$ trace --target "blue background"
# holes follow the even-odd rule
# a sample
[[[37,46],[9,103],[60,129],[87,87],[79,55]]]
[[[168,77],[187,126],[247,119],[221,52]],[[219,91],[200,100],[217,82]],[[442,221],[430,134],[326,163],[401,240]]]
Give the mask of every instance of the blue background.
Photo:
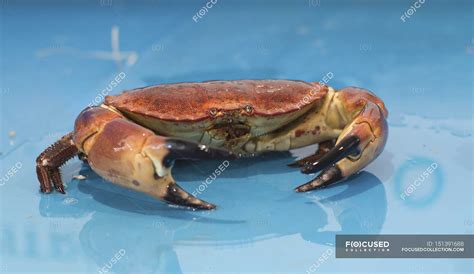
[[[412,5],[413,1],[330,1],[326,0],[270,1],[218,1],[197,23],[191,18],[205,5],[206,1],[23,1],[1,0],[0,143],[0,164],[1,234],[0,273],[23,272],[98,272],[103,269],[118,273],[205,273],[236,272],[306,273],[314,263],[318,272],[402,273],[473,273],[473,260],[458,259],[334,259],[334,234],[460,234],[473,232],[473,62],[474,46],[472,1],[427,1],[404,22],[400,18]],[[328,84],[336,88],[359,86],[372,90],[384,100],[389,110],[390,136],[385,150],[375,162],[350,180],[321,191],[299,194],[293,192],[294,187],[312,178],[286,166],[294,157],[309,154],[314,148],[244,160],[235,161],[199,196],[220,206],[217,211],[193,212],[167,206],[144,195],[123,189],[104,181],[77,160],[70,161],[62,171],[68,194],[40,195],[35,172],[35,157],[46,147],[71,129],[76,115],[96,97],[122,71],[127,77],[110,94],[115,94],[127,89],[161,83],[218,79],[277,78],[319,81],[330,71],[335,76]],[[173,169],[176,179],[190,192],[198,187],[222,162],[182,162]],[[119,50],[112,54],[111,29],[119,33]],[[424,181],[406,198],[401,194],[418,178]],[[434,162],[438,166],[427,178],[419,177]],[[109,264],[118,251],[124,253],[117,263]],[[82,182],[71,178],[78,173],[87,177]],[[8,173],[16,164],[19,168],[12,177]],[[328,259],[318,260],[324,254],[331,254]]]

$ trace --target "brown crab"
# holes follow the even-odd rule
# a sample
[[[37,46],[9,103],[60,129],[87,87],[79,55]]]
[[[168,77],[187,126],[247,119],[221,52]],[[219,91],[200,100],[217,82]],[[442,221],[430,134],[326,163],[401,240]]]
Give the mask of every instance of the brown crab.
[[[128,188],[143,192],[172,204],[199,209],[214,209],[214,205],[197,198],[185,191],[175,183],[171,171],[174,161],[180,159],[201,159],[224,158],[270,151],[283,151],[319,143],[316,153],[290,164],[293,167],[300,167],[303,173],[315,173],[321,171],[315,179],[296,188],[296,192],[303,192],[326,186],[346,178],[359,171],[375,159],[384,148],[388,133],[386,120],[388,113],[382,101],[369,91],[360,88],[350,87],[337,91],[321,83],[284,80],[239,80],[235,81],[213,81],[198,83],[178,83],[135,89],[116,96],[107,96],[103,105],[84,109],[76,119],[74,131],[66,135],[39,155],[37,159],[37,172],[41,191],[49,194],[54,186],[57,191],[64,193],[59,167],[69,159],[77,155],[102,177],[112,182]]]

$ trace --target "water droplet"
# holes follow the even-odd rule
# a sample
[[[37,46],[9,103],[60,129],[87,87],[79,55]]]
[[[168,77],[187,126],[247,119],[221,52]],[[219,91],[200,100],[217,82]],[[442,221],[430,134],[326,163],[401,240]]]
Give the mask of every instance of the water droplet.
[[[74,198],[70,197],[69,197],[65,199],[64,199],[62,203],[65,205],[73,205],[78,203],[78,200]]]

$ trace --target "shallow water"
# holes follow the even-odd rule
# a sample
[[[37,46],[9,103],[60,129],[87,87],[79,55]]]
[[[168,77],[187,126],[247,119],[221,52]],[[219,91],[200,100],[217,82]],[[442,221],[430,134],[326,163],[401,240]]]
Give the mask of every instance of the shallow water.
[[[325,253],[333,253],[334,234],[458,234],[473,233],[473,183],[472,62],[474,47],[472,36],[472,2],[428,1],[404,23],[399,19],[411,3],[392,3],[337,1],[250,2],[224,1],[218,3],[196,24],[191,17],[206,3],[177,3],[153,1],[133,6],[123,1],[96,1],[72,5],[57,2],[18,4],[5,0],[2,7],[2,43],[0,151],[1,243],[0,272],[98,272],[135,273],[306,272],[315,263],[319,272],[341,273],[350,270],[364,273],[405,272],[473,273],[473,260],[335,259],[333,255],[321,264],[317,259]],[[235,161],[198,196],[219,205],[219,210],[204,212],[188,211],[165,205],[144,195],[120,188],[104,181],[77,160],[70,161],[62,171],[68,194],[41,195],[38,191],[34,159],[45,147],[72,129],[75,116],[98,96],[121,71],[126,75],[111,94],[127,89],[158,83],[218,79],[261,78],[282,78],[318,81],[330,71],[335,75],[328,84],[335,87],[360,86],[372,90],[384,100],[389,110],[390,136],[385,150],[375,162],[352,179],[321,191],[299,194],[293,192],[294,187],[313,178],[285,166],[296,157],[310,153],[313,148],[249,159]],[[173,172],[180,185],[191,192],[200,186],[222,161],[178,163]],[[119,32],[119,47],[125,57],[121,59],[111,53],[111,32]],[[436,166],[428,176],[421,175],[431,165]],[[72,179],[79,174],[86,176],[85,180]]]

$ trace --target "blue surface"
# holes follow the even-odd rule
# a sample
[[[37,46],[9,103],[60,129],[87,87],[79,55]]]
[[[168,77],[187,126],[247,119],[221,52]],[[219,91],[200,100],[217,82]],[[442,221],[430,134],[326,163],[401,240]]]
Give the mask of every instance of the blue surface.
[[[144,1],[133,4],[123,1],[75,1],[69,4],[58,1],[24,1],[2,0],[1,5],[1,57],[0,158],[1,238],[0,273],[31,272],[97,272],[136,273],[307,272],[314,263],[318,272],[337,273],[474,273],[473,259],[334,259],[334,235],[356,233],[371,234],[460,234],[473,232],[473,62],[474,46],[472,1],[427,1],[405,23],[399,18],[412,5],[411,1],[219,1],[196,23],[192,18],[206,1]],[[288,154],[271,155],[254,159],[235,161],[199,196],[220,205],[218,211],[194,212],[166,206],[147,197],[106,183],[76,159],[65,165],[63,177],[67,185],[67,195],[38,193],[34,159],[43,149],[71,129],[76,115],[123,70],[127,76],[111,93],[157,83],[219,79],[260,78],[280,78],[318,81],[330,71],[335,75],[329,83],[333,87],[360,86],[373,90],[384,100],[389,110],[390,137],[382,155],[363,172],[348,181],[321,191],[296,195],[292,188],[312,178],[286,166],[295,157]],[[181,163],[173,171],[183,188],[193,192],[222,162],[210,161],[197,163]],[[437,167],[410,196],[402,197],[402,193],[434,162]],[[120,51],[129,59],[118,61],[111,53],[111,29],[119,30]],[[333,254],[321,264],[317,259],[328,252]],[[293,155],[307,155],[312,149],[302,149]],[[79,173],[87,179],[80,182],[71,178]],[[18,169],[11,177],[8,172],[16,165]]]

